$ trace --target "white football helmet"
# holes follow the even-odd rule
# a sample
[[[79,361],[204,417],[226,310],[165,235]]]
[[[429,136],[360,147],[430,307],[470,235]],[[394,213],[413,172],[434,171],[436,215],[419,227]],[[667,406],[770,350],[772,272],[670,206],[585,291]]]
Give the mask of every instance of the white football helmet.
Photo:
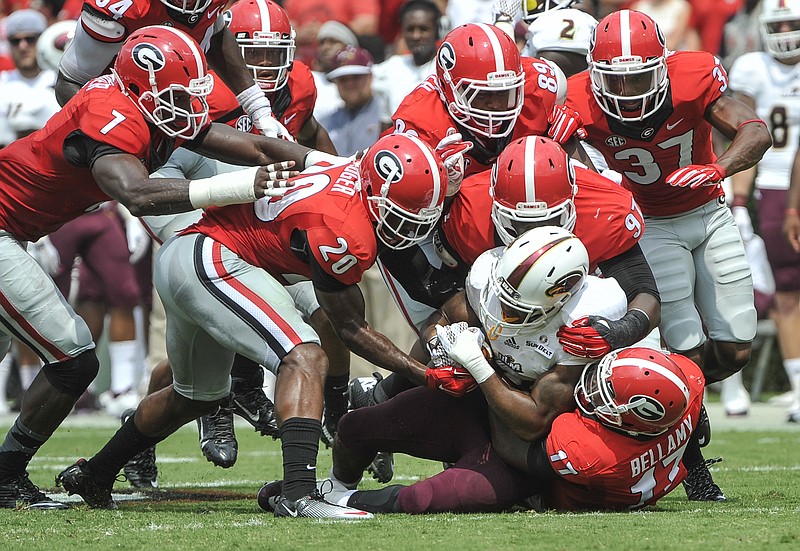
[[[77,21],[73,20],[63,20],[50,25],[38,38],[36,46],[37,63],[42,70],[48,70],[58,71],[60,61],[67,47],[74,37]]]
[[[522,332],[540,328],[547,324],[585,283],[589,265],[588,254],[582,242],[566,229],[552,226],[542,226],[527,231],[505,248],[490,270],[489,282],[481,292],[479,317],[488,335],[512,336]],[[496,316],[496,300],[500,307],[500,316]]]
[[[766,51],[775,58],[782,59],[791,58],[800,55],[800,0],[762,0],[762,12],[759,19],[763,43]]]

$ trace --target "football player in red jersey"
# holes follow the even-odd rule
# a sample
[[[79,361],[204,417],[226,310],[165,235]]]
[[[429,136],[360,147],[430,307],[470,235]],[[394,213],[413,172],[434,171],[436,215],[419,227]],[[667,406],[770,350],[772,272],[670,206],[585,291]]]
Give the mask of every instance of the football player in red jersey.
[[[147,27],[133,33],[120,51],[111,74],[90,81],[71,102],[48,121],[46,126],[0,151],[0,228],[0,246],[8,267],[1,281],[0,316],[5,334],[16,336],[36,352],[46,364],[24,398],[21,413],[0,447],[0,507],[25,506],[38,509],[65,508],[63,504],[50,500],[31,483],[26,470],[30,459],[70,412],[73,405],[96,375],[98,363],[89,331],[84,321],[75,314],[53,282],[20,243],[37,240],[103,202],[114,198],[138,215],[185,211],[208,206],[254,201],[260,197],[286,191],[273,189],[288,172],[281,171],[287,164],[255,167],[221,179],[190,180],[180,179],[153,181],[148,177],[178,145],[187,144],[203,152],[250,165],[264,165],[270,161],[269,152],[294,147],[296,153],[286,152],[287,158],[300,162],[306,149],[284,141],[240,133],[223,125],[209,125],[205,99],[214,84],[199,46],[183,32],[165,27]]]
[[[748,362],[756,325],[752,279],[741,239],[719,183],[722,178],[755,165],[771,143],[768,129],[752,109],[723,93],[728,88],[727,74],[716,57],[704,52],[667,52],[663,35],[652,18],[634,10],[620,10],[603,19],[592,34],[588,72],[570,77],[567,105],[579,112],[590,143],[604,155],[610,168],[622,174],[623,185],[632,192],[648,224],[640,243],[658,284],[662,303],[661,335],[669,349],[683,353],[701,366],[708,381],[716,382],[742,369]],[[711,126],[733,141],[725,153],[715,159],[711,146]],[[690,499],[713,500],[725,499],[715,484],[699,484],[709,491],[690,492]],[[582,340],[588,328],[579,328],[574,339]]]
[[[295,44],[295,32],[285,11],[272,0],[241,0],[235,3],[223,15],[228,27],[239,45],[246,67],[251,72],[255,82],[270,101],[273,115],[300,144],[335,155],[336,150],[327,132],[312,115],[317,95],[316,87],[309,67],[302,62],[294,60]],[[228,123],[245,132],[258,130],[253,127],[251,118],[243,112],[233,92],[225,86],[216,85],[209,99],[211,120]]]
[[[513,436],[507,444],[498,444],[498,432],[505,427],[497,417],[489,424],[487,413],[519,418],[516,391],[500,383],[496,400],[490,397],[488,407],[477,392],[458,399],[426,388],[411,390],[373,408],[353,411],[343,418],[341,430],[334,445],[334,464],[328,500],[375,513],[490,512],[504,511],[523,501],[536,510],[636,510],[653,504],[677,487],[688,475],[682,460],[690,436],[697,426],[705,384],[701,369],[686,357],[642,347],[632,347],[616,351],[586,366],[576,387],[540,389],[539,394],[560,394],[569,399],[572,410],[556,416],[546,435],[533,441]],[[408,422],[406,430],[418,445],[408,448],[414,456],[455,462],[455,466],[410,486],[393,485],[377,490],[360,491],[341,481],[357,479],[364,454],[385,437],[375,429],[386,425],[359,422],[359,418],[390,414],[416,417],[417,423]],[[501,460],[497,449],[504,445],[515,450],[516,461]]]
[[[426,143],[408,135],[389,135],[375,143],[361,160],[313,166],[293,180],[292,192],[277,200],[266,198],[253,204],[207,209],[204,218],[161,246],[157,260],[155,283],[168,317],[167,347],[174,378],[174,385],[147,396],[134,415],[94,458],[74,464],[59,475],[58,480],[70,493],[79,493],[92,507],[113,508],[111,494],[114,478],[128,459],[166,437],[185,423],[214,408],[230,391],[230,365],[237,352],[277,373],[276,402],[286,483],[274,513],[278,516],[365,518],[362,512],[327,504],[315,490],[315,469],[321,426],[323,384],[328,362],[315,332],[304,320],[284,286],[299,279],[310,279],[320,303],[345,344],[374,364],[398,372],[422,383],[427,368],[401,352],[384,336],[370,328],[364,319],[364,303],[357,283],[374,261],[380,248],[408,248],[426,237],[440,216],[446,188],[446,172],[442,161]]]
[[[638,244],[644,228],[643,218],[630,192],[594,172],[578,167],[573,169],[564,150],[552,140],[542,137],[526,137],[514,141],[505,148],[493,169],[467,178],[433,236],[434,255],[440,262],[435,268],[422,249],[381,257],[384,276],[397,303],[411,325],[417,329],[440,307],[463,286],[468,271],[480,254],[495,247],[507,244],[527,229],[543,225],[556,225],[574,231],[587,247],[592,272],[599,267],[605,277],[615,277],[627,295],[630,313],[620,320],[604,320],[593,317],[582,321],[582,325],[601,320],[608,326],[602,337],[594,331],[580,342],[567,343],[567,350],[575,355],[597,358],[614,349],[631,345],[645,337],[658,324],[660,313],[659,294],[649,266]],[[377,383],[372,396],[380,402],[409,387],[394,373]],[[599,220],[604,223],[602,232],[598,231]]]
[[[392,117],[394,128],[388,131],[411,133],[435,147],[455,133],[460,133],[465,141],[472,142],[473,148],[464,155],[463,164],[449,170],[451,186],[448,195],[455,194],[464,176],[488,169],[502,150],[513,138],[528,135],[546,135],[549,125],[548,119],[556,103],[558,90],[557,72],[547,62],[534,58],[521,59],[515,43],[506,33],[494,26],[485,24],[467,24],[456,28],[446,35],[436,54],[436,74],[429,77],[405,98]]]
[[[246,67],[239,48],[232,34],[226,27],[222,14],[227,0],[126,0],[118,3],[105,0],[85,0],[74,37],[61,58],[56,86],[56,96],[62,107],[84,85],[91,79],[107,72],[125,40],[136,30],[146,26],[159,25],[169,26],[185,32],[198,43],[207,56],[209,64],[236,95],[237,100],[252,119],[259,130],[267,136],[282,137],[286,131],[273,115],[269,101],[254,81],[251,73]]]

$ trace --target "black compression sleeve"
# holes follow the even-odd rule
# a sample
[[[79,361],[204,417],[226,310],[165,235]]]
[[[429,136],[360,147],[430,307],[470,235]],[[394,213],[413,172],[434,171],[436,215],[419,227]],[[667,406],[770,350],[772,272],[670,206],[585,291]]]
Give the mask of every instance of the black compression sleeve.
[[[629,303],[638,295],[643,293],[650,294],[660,301],[660,295],[653,274],[641,248],[638,243],[626,251],[608,260],[598,263],[604,277],[612,277],[616,279],[620,286],[625,292]]]

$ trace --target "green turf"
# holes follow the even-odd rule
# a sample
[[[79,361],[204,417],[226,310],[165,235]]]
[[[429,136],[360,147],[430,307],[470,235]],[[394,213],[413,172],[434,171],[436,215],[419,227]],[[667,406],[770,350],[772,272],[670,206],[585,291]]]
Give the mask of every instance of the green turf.
[[[281,469],[279,444],[237,425],[240,447],[239,462],[230,470],[217,469],[200,456],[194,431],[187,427],[159,446],[160,485],[173,499],[165,501],[121,501],[119,511],[98,511],[79,506],[66,511],[43,512],[0,510],[3,550],[62,549],[150,549],[164,551],[175,549],[324,549],[353,551],[363,549],[449,549],[624,550],[761,549],[800,550],[800,460],[800,433],[795,431],[737,431],[717,432],[705,456],[723,455],[725,461],[712,468],[715,478],[730,499],[724,504],[689,503],[680,488],[660,502],[655,510],[636,513],[565,514],[535,513],[409,516],[389,515],[363,522],[347,523],[301,519],[276,519],[260,511],[253,497],[263,481],[279,477]],[[76,458],[93,454],[115,429],[66,426],[61,428],[39,453],[29,469],[34,483],[52,490],[54,476]],[[399,456],[396,469],[402,483],[435,473],[440,465]],[[319,476],[324,476],[330,466],[330,453],[322,449]],[[126,490],[126,483],[117,483],[116,490]],[[379,487],[370,480],[364,487]]]

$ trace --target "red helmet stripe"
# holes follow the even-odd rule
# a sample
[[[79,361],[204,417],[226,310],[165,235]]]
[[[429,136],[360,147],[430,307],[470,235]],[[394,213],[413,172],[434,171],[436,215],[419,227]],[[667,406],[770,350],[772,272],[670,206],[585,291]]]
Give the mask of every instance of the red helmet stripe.
[[[529,256],[514,269],[507,279],[507,282],[516,289],[518,289],[522,282],[522,280],[527,273],[539,259],[549,251],[559,244],[567,240],[572,238],[572,236],[563,236],[543,246]]]

